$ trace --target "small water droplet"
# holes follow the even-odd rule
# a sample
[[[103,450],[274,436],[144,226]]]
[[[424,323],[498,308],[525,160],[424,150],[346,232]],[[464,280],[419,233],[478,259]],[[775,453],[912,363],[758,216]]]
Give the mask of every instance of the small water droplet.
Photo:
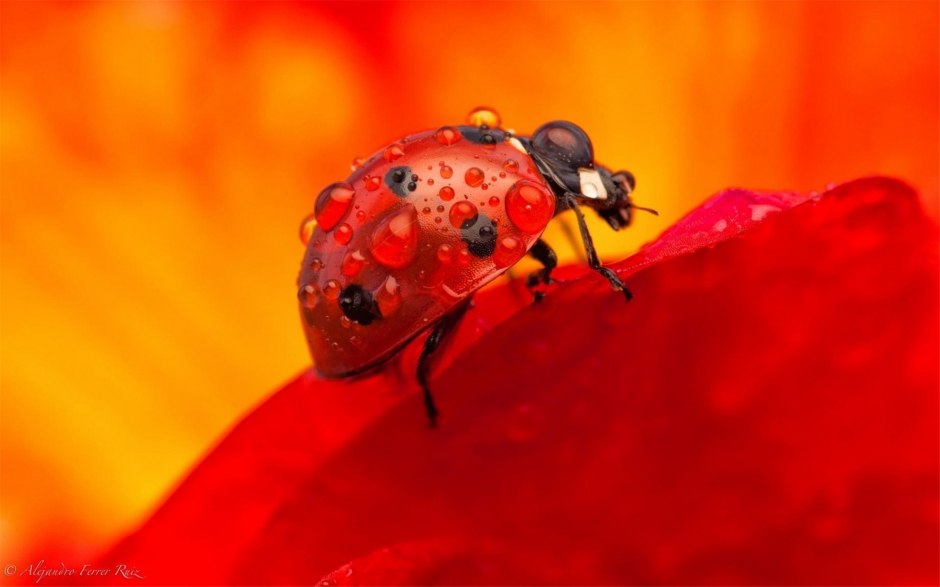
[[[509,218],[517,228],[528,234],[538,234],[542,232],[552,218],[555,208],[554,196],[541,184],[526,180],[522,180],[515,183],[506,194],[506,208]]]
[[[323,285],[322,292],[325,297],[329,299],[334,299],[338,298],[340,291],[340,284],[335,280],[329,280]]]
[[[443,213],[445,210],[445,206],[441,205],[438,205],[436,209],[438,213]]]
[[[435,133],[435,137],[438,142],[444,145],[449,146],[456,143],[461,140],[462,136],[458,129],[450,126],[446,126],[441,128]]]
[[[432,211],[430,207],[425,207],[422,209],[422,213],[426,215],[429,215],[431,212]]]
[[[381,264],[391,268],[398,268],[406,266],[414,259],[417,249],[419,229],[416,208],[411,204],[406,204],[402,209],[383,220],[376,229],[371,240],[371,249],[374,257]]]
[[[383,154],[384,159],[388,162],[393,162],[398,159],[402,157],[405,153],[403,144],[396,143],[386,148]]]
[[[301,242],[304,246],[308,245],[313,233],[317,226],[315,215],[312,213],[305,217],[301,224],[299,233]]]
[[[518,162],[512,159],[509,159],[504,162],[503,167],[507,172],[514,174],[518,172],[519,168]]]
[[[487,107],[477,107],[470,112],[467,117],[467,123],[472,126],[487,126],[491,128],[496,128],[500,126],[501,122],[499,114],[494,109]]]
[[[496,196],[492,196],[488,201],[489,205],[494,207],[498,206],[500,202],[500,198]]]
[[[499,173],[499,177],[501,178],[505,178],[506,177],[506,173],[507,172],[503,171]]]
[[[365,346],[363,340],[358,336],[354,335],[350,337],[349,342],[358,349],[363,350]],[[351,572],[345,576],[349,576]]]
[[[336,226],[348,212],[355,192],[349,183],[338,182],[328,186],[321,191],[317,198],[315,206],[315,218],[322,230],[328,232]]]
[[[352,237],[353,232],[351,227],[347,224],[344,223],[335,228],[334,235],[334,240],[340,245],[345,245],[349,242]]]
[[[488,189],[488,185],[487,183],[483,183],[480,187],[482,188],[480,189],[486,190]]]
[[[457,262],[459,266],[465,266],[469,265],[471,261],[471,257],[469,252],[465,249],[459,252],[457,256]]]
[[[378,189],[381,185],[381,178],[376,176],[367,176],[364,181],[367,191],[374,191]]]
[[[459,201],[451,207],[449,215],[450,222],[454,227],[459,229],[468,228],[474,225],[478,216],[478,212],[476,207],[467,201]]]
[[[322,268],[324,264],[319,258],[315,258],[310,262],[309,266],[312,272],[319,272]]]
[[[341,270],[342,274],[351,277],[357,275],[363,267],[365,263],[365,258],[358,249],[357,251],[348,252],[345,256],[342,263]]]
[[[358,170],[363,164],[365,160],[361,157],[357,157],[352,160],[351,165],[351,169],[354,171]]]
[[[366,216],[365,211],[361,210],[357,212],[356,217],[358,221],[363,222]]]
[[[493,255],[493,260],[496,267],[500,268],[512,266],[517,262],[526,254],[526,250],[520,239],[514,236],[509,236],[499,240]]]
[[[453,252],[451,247],[446,244],[442,244],[438,249],[437,256],[440,261],[444,263],[448,263],[452,260],[453,256]]]
[[[351,328],[351,322],[350,320],[347,316],[343,315],[340,318],[340,322],[343,327],[349,329],[347,328]]]
[[[302,306],[306,308],[311,309],[315,307],[317,299],[317,292],[315,286],[311,284],[305,284],[298,290],[298,298]]]
[[[442,178],[447,179],[451,178],[453,174],[453,169],[449,166],[445,165],[440,168],[440,174]]]
[[[380,288],[376,291],[375,298],[380,312],[383,317],[388,317],[394,314],[400,307],[402,302],[402,298],[399,284],[394,277],[389,276]]]
[[[440,217],[435,217],[434,220],[435,223],[439,224],[442,222],[442,218]],[[445,232],[446,232],[446,229],[441,229]]]
[[[465,176],[465,182],[471,187],[479,187],[483,183],[485,176],[481,169],[475,167],[471,167],[466,171]]]
[[[433,178],[429,178],[427,181],[428,186],[433,186],[434,184],[434,180]]]
[[[338,342],[332,342],[331,345],[331,349],[335,351],[339,349],[339,345]],[[330,584],[327,582],[325,582],[326,585]]]
[[[444,202],[449,201],[453,199],[455,195],[454,190],[448,186],[443,186],[439,191],[439,196]]]

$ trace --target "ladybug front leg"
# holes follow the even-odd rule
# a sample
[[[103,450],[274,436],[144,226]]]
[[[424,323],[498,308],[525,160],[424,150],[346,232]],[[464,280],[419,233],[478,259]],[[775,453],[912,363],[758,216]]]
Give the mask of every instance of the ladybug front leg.
[[[470,298],[443,317],[426,340],[417,365],[417,381],[422,388],[425,406],[431,428],[435,428],[437,424],[437,417],[439,413],[430,390],[428,382],[431,366],[430,358],[446,338],[457,326],[470,306]]]
[[[600,262],[593,244],[592,238],[588,230],[584,216],[577,204],[574,194],[569,193],[565,195],[567,205],[574,210],[578,223],[585,251],[587,255],[589,266],[602,275],[608,280],[614,290],[622,291],[628,303],[632,298],[632,294],[626,287],[623,282],[615,272],[603,266]]]
[[[550,276],[551,272],[557,267],[557,256],[553,249],[543,240],[539,239],[529,251],[528,254],[543,265],[543,268],[534,272],[528,276],[526,284],[529,289],[534,295],[534,303],[538,303],[546,296],[544,291],[531,291],[536,287],[541,284],[548,285],[554,281]]]

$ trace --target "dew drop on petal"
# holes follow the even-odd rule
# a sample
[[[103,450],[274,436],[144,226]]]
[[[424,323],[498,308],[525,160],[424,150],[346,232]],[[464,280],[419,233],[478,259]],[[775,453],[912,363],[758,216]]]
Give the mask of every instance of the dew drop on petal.
[[[351,277],[357,275],[361,270],[364,265],[365,258],[359,250],[346,253],[342,263],[341,270],[342,274]]]
[[[327,232],[333,229],[345,216],[350,208],[353,196],[355,192],[350,184],[343,182],[338,182],[328,186],[318,195],[315,206],[315,218],[321,229]]]
[[[476,167],[471,167],[466,171],[465,176],[465,182],[471,187],[477,187],[481,185],[485,179],[485,175],[482,170]]]
[[[470,112],[467,116],[467,121],[468,125],[478,127],[482,125],[485,125],[491,128],[496,128],[500,126],[501,122],[499,114],[494,109],[487,107],[477,107]]]
[[[304,246],[308,245],[313,233],[317,226],[315,215],[312,213],[305,217],[301,224],[299,233],[301,242]]]
[[[340,245],[345,245],[349,242],[352,237],[353,232],[351,227],[347,224],[344,223],[335,228],[334,234],[334,238],[336,242]]]
[[[340,284],[335,280],[329,280],[323,285],[322,292],[325,297],[329,299],[337,299],[339,295],[340,291]]]
[[[461,140],[462,136],[458,129],[450,126],[446,126],[439,129],[434,135],[437,141],[443,145],[448,146],[452,145]]]
[[[447,179],[451,178],[453,174],[453,169],[449,166],[445,165],[440,168],[440,174],[442,178]]]
[[[405,153],[403,144],[396,143],[386,148],[383,154],[384,159],[388,162],[393,162],[398,159],[402,157]]]
[[[455,195],[454,190],[448,186],[443,186],[439,191],[439,196],[444,202],[449,201],[453,199]]]
[[[542,232],[554,215],[555,203],[554,196],[545,187],[538,183],[526,180],[522,180],[515,183],[506,194],[506,208],[508,216],[515,226],[527,234],[538,234]]]
[[[306,308],[311,309],[315,307],[317,299],[317,292],[315,286],[311,284],[305,284],[298,290],[298,298],[302,306]]]
[[[452,206],[449,215],[450,222],[454,227],[459,229],[468,228],[475,224],[478,214],[477,208],[468,201],[459,201]]]
[[[413,204],[406,204],[402,209],[383,220],[376,228],[371,240],[371,249],[376,261],[387,267],[394,268],[400,268],[409,264],[416,256],[419,230],[417,212]]]
[[[402,298],[399,284],[394,277],[389,276],[383,284],[375,293],[375,299],[382,317],[388,317],[394,314],[400,307],[402,302]]]

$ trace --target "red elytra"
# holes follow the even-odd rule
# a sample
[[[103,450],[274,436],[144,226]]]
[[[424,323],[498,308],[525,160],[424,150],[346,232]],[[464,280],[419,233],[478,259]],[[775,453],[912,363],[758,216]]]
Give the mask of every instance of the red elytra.
[[[530,252],[547,266],[534,283],[549,283],[548,275],[554,266],[554,254],[544,242],[532,252],[556,212],[581,205],[593,207],[615,230],[627,226],[631,218],[633,179],[628,172],[613,173],[594,163],[590,138],[570,122],[549,122],[527,138],[487,125],[500,122],[496,112],[477,108],[467,119],[477,126],[448,126],[402,138],[361,162],[345,181],[329,185],[318,197],[315,212],[317,228],[306,227],[307,248],[298,285],[304,329],[317,371],[330,379],[358,374],[386,361],[421,332],[436,325],[450,331],[446,317],[454,320],[471,296]],[[596,269],[601,270],[589,242],[584,243]],[[608,277],[612,285],[630,295],[616,276]],[[435,412],[428,398],[432,423]]]

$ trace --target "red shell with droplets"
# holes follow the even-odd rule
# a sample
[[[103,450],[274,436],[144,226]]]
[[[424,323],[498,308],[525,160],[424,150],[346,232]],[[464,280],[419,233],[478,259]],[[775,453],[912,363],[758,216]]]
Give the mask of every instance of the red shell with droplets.
[[[344,182],[330,186],[330,194],[337,186],[352,189],[352,197],[345,202],[346,189],[339,190],[340,202],[325,193],[319,203],[321,220],[309,241],[299,281],[301,313],[308,343],[318,371],[328,377],[338,378],[363,371],[393,356],[398,350],[524,256],[541,235],[554,213],[554,199],[542,207],[537,216],[527,215],[522,227],[514,223],[507,207],[513,200],[507,196],[517,182],[543,187],[546,194],[551,194],[536,166],[517,141],[502,140],[487,146],[466,137],[478,131],[477,127],[443,127],[391,143],[366,160]],[[347,318],[341,306],[342,290],[356,284],[371,295],[380,316],[366,325]],[[490,239],[489,246],[468,246],[478,236]],[[479,231],[492,222],[495,233]]]

